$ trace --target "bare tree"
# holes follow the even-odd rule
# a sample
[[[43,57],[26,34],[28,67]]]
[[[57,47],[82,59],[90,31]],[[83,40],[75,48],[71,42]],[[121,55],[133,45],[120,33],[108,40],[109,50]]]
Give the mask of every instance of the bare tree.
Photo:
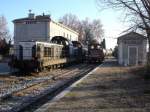
[[[92,26],[89,18],[85,18],[85,20],[82,20],[81,23],[82,28],[84,33],[82,34],[84,34],[83,37],[83,41],[81,41],[85,44],[88,44],[90,40],[91,41],[93,37],[94,39],[94,36],[92,32]]]
[[[61,19],[60,17],[59,22],[64,24],[65,25],[76,31],[78,31],[78,28],[80,24],[80,22],[77,16],[72,14],[65,14]]]
[[[88,41],[97,40],[100,44],[100,41],[102,41],[104,35],[104,31],[102,27],[103,27],[100,20],[98,19],[96,19],[92,21],[91,22],[89,18],[84,19],[86,20],[81,21],[82,26],[84,30],[84,41]]]
[[[95,19],[94,21],[93,19],[92,26],[92,31],[95,39],[99,40],[97,41],[102,41],[102,40],[104,36],[104,31],[102,27],[103,27],[100,20],[99,19]]]
[[[139,30],[143,32],[145,32],[146,35],[148,40],[149,45],[150,45],[150,1],[148,0],[97,0],[97,5],[98,3],[99,8],[103,9],[108,8],[112,8],[120,11],[121,10],[122,10],[126,18],[126,22],[131,22],[129,23],[133,26],[129,26],[131,27],[126,31],[133,30]],[[148,56],[148,63],[150,63],[150,53]],[[150,47],[149,46],[149,51],[150,51]]]
[[[93,40],[93,39],[97,39],[98,41],[102,40],[102,39],[104,32],[102,28],[102,26],[101,21],[97,19],[96,21],[96,19],[92,21],[91,22],[89,18],[85,18],[87,19],[80,21],[82,20],[79,20],[77,16],[72,14],[66,14],[61,18],[60,17],[59,22],[71,28],[79,33],[79,40],[85,44],[87,44],[87,42]]]
[[[85,37],[83,36],[84,34],[83,28],[80,21],[76,15],[70,14],[65,14],[64,16],[59,19],[59,22],[63,24],[76,31],[79,33],[79,40],[81,41],[85,40],[83,38]]]
[[[10,37],[9,30],[8,30],[6,18],[4,16],[0,16],[0,39],[6,39],[6,40],[10,39]]]
[[[10,36],[9,31],[7,25],[6,18],[4,16],[0,16],[0,54],[3,55],[8,55],[11,42],[10,44]]]

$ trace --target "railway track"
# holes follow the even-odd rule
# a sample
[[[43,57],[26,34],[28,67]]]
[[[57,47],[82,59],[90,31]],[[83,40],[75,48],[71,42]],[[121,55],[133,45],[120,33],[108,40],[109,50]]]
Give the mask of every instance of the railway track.
[[[61,91],[80,78],[96,67],[96,65],[92,65],[82,64],[83,65],[79,65],[73,66],[66,70],[57,70],[54,72],[53,73],[51,77],[40,82],[36,83],[31,86],[27,86],[26,88],[19,89],[21,90],[14,91],[7,97],[1,100],[0,107],[0,111],[3,112],[27,112],[32,111],[36,109],[43,104],[52,98]]]
[[[3,87],[0,87],[0,101],[9,97],[14,93],[25,89],[33,86],[39,83],[41,83],[47,80],[51,79],[55,79],[57,74],[57,76],[67,73],[68,71],[72,71],[71,70],[76,68],[80,65],[75,65],[77,66],[71,66],[66,68],[68,69],[60,69],[54,70],[49,73],[51,75],[39,77],[31,79],[24,80],[22,77],[16,77],[15,76],[16,80],[21,80],[19,83],[15,84],[16,83],[11,83],[11,86],[10,87],[6,87],[4,88],[3,84],[4,85],[6,85],[6,83],[0,84],[3,86]],[[7,77],[10,79],[13,77]],[[23,76],[21,73],[20,76]],[[0,80],[4,80],[5,79],[0,79]]]

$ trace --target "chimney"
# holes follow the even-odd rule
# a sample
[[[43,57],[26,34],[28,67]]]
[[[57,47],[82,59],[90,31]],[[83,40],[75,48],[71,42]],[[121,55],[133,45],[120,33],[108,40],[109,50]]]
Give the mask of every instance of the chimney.
[[[32,10],[29,10],[28,18],[33,19],[34,19],[34,13],[32,13],[31,14]]]

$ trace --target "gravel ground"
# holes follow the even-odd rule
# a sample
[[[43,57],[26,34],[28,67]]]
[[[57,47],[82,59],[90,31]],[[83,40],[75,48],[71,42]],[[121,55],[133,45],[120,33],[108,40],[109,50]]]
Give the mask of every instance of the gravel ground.
[[[128,71],[132,68],[122,67],[118,66],[115,62],[116,61],[109,60],[107,61],[106,61],[102,67],[100,67],[94,72],[84,80],[80,83],[75,86],[70,92],[61,99],[58,101],[46,104],[47,105],[46,109],[41,110],[41,112],[93,112],[150,112],[150,81],[146,80],[146,81],[137,75],[135,74],[130,74]]]
[[[36,73],[31,74],[33,75],[21,75],[23,74],[17,75],[5,75],[7,76],[3,75],[0,75],[0,100],[1,98],[6,96],[14,91],[16,91],[27,87],[41,82],[51,79],[52,77],[53,76],[58,73],[62,73],[61,72],[63,73],[65,70],[65,72],[69,70],[63,69],[64,70],[57,69],[59,70],[54,70],[50,72],[48,71],[42,72],[38,74]]]
[[[14,90],[25,88],[27,89],[16,92],[1,100],[0,101],[0,112],[15,112],[19,110],[23,107],[25,107],[30,104],[37,99],[38,99],[49,93],[56,88],[63,84],[70,79],[76,76],[78,73],[87,71],[87,67],[87,65],[85,64],[81,64],[79,65],[78,65],[62,69],[63,70],[58,69],[50,72],[50,73],[47,71],[37,74],[33,74],[30,76],[4,76],[0,77],[0,81],[2,81],[0,85],[0,98],[2,95],[6,95],[9,92],[16,91]],[[51,77],[56,76],[55,79],[55,80]],[[92,66],[89,66],[88,68],[91,68]],[[29,86],[31,87],[27,88],[25,87],[27,87]],[[34,85],[34,84],[38,84],[39,85]],[[33,85],[31,86],[29,85]],[[94,64],[93,66],[94,67]]]
[[[16,91],[27,87],[28,86],[38,83],[39,83],[46,80],[50,79],[52,76],[51,76],[48,74],[42,77],[38,76],[23,76],[19,77],[15,76],[0,76],[0,98],[14,91]]]

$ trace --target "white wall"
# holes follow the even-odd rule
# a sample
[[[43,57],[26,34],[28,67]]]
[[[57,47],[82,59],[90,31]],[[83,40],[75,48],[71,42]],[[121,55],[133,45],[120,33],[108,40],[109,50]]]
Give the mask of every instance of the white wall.
[[[122,43],[119,43],[118,48],[118,62],[119,64],[123,64],[123,54],[122,47],[123,47]]]
[[[147,40],[144,40],[143,43],[143,64],[146,64],[147,60]]]
[[[15,23],[14,26],[14,43],[15,55],[19,56],[17,55],[20,55],[18,53],[19,51],[18,52],[19,47],[18,46],[20,41],[49,41],[49,27],[48,22],[38,22],[30,24],[29,24],[25,22],[18,22],[20,23]]]
[[[32,24],[18,23],[15,24],[14,37],[14,41],[16,42],[23,41],[27,41],[36,40],[34,41],[38,40],[45,41],[48,39],[49,27],[48,29],[49,25],[48,27],[47,22],[36,22],[36,24]]]
[[[73,41],[78,41],[78,33],[68,28],[61,24],[57,23],[53,21],[51,21],[50,24],[50,36],[51,38],[57,36],[61,36],[65,37],[70,40]]]
[[[67,38],[72,41],[78,41],[78,33],[68,28],[63,25],[53,21],[35,21],[37,22],[29,21],[28,23],[24,21],[20,21],[22,22],[14,23],[14,41],[15,55],[18,56],[19,50],[18,52],[19,47],[18,46],[20,41],[46,41],[46,42],[50,41],[52,37],[58,36],[62,36]],[[33,23],[30,23],[31,22]]]

